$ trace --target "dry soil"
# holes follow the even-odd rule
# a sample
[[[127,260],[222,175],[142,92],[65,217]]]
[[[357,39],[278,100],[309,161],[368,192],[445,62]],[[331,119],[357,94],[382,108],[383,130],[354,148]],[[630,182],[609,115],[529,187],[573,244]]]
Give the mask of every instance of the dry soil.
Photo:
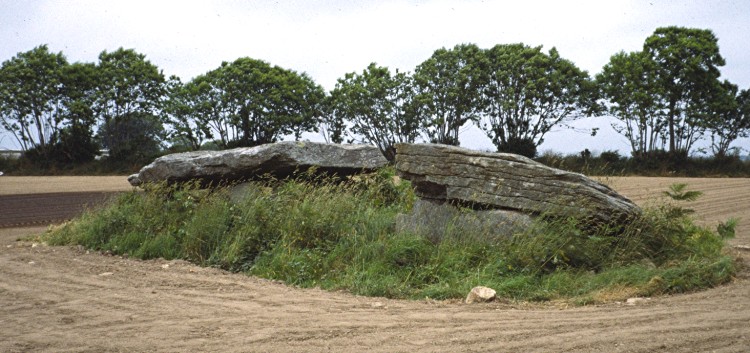
[[[559,303],[543,304],[501,303],[466,305],[458,302],[410,301],[355,296],[345,293],[293,288],[275,282],[195,266],[182,261],[142,261],[88,252],[79,247],[52,247],[16,239],[45,230],[41,227],[0,229],[0,352],[358,352],[712,352],[750,352],[750,270],[742,269],[733,283],[701,292],[640,300],[632,304],[616,302],[603,305],[569,308]],[[750,225],[750,179],[605,178],[601,180],[641,204],[647,204],[672,182],[688,182],[690,189],[705,191],[704,197],[692,205],[701,221],[710,224],[732,217],[741,218],[737,238],[731,241],[734,254],[749,261]],[[73,187],[60,180],[50,181],[65,191],[116,191],[124,189],[121,179],[109,188],[90,190],[86,183]],[[0,177],[0,194],[6,190],[5,177]],[[23,186],[23,195],[35,191]],[[42,192],[61,192],[58,188]]]

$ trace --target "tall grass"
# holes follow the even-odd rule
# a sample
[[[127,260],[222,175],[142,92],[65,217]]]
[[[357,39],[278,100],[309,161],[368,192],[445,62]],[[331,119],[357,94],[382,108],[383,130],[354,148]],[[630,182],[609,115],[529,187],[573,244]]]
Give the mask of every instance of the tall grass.
[[[45,235],[50,244],[79,244],[96,249],[143,258],[185,259],[200,264],[280,280],[293,285],[347,291],[357,294],[398,298],[429,298],[441,299],[462,297],[475,285],[494,287],[500,296],[521,300],[546,300],[566,298],[583,304],[627,296],[682,292],[714,286],[729,281],[736,270],[733,259],[722,252],[725,238],[733,234],[733,223],[725,224],[721,234],[695,225],[687,214],[675,212],[668,206],[647,210],[623,229],[587,231],[573,218],[539,220],[522,233],[500,238],[486,234],[472,234],[472,230],[449,229],[438,241],[394,230],[396,215],[410,210],[415,197],[409,184],[394,178],[392,170],[384,169],[377,173],[347,180],[307,177],[294,180],[269,180],[250,183],[243,186],[202,190],[192,183],[177,186],[153,185],[146,191],[125,194],[106,208],[90,213]]]

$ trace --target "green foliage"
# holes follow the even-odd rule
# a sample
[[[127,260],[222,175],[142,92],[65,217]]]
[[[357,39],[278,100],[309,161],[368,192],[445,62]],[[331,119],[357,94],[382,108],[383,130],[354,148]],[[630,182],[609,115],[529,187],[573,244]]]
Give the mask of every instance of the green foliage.
[[[637,155],[629,157],[619,155],[617,151],[605,151],[598,155],[592,154],[585,158],[580,154],[563,155],[550,152],[546,152],[534,160],[552,167],[593,176],[626,176],[631,175],[672,177],[676,176],[695,177],[714,177],[718,176],[731,177],[745,177],[750,176],[750,161],[743,161],[738,156],[716,157],[690,157],[679,154],[674,154],[661,150],[657,150],[645,155]]]
[[[687,183],[675,183],[670,186],[668,191],[664,191],[663,194],[673,200],[680,201],[694,201],[698,199],[703,193],[699,191],[686,191]]]
[[[221,105],[229,114],[228,119],[241,133],[235,144],[239,146],[250,146],[273,142],[282,136],[292,134],[298,139],[303,131],[315,131],[324,95],[324,90],[305,74],[299,74],[293,71],[270,65],[265,62],[249,58],[240,58],[231,63],[224,62],[212,76],[216,81],[212,82],[222,93]]]
[[[501,152],[518,152],[533,159],[536,151],[535,147],[542,143],[545,135],[554,127],[575,119],[590,115],[592,111],[594,87],[586,72],[579,69],[571,61],[561,58],[554,47],[546,54],[541,51],[541,47],[529,47],[522,44],[495,45],[485,52],[486,60],[482,85],[482,91],[485,121],[480,126]]]
[[[161,119],[157,116],[153,115],[133,112],[133,113],[124,114],[106,124],[100,126],[98,134],[104,139],[104,146],[110,146],[109,154],[110,158],[116,161],[139,163],[145,164],[149,162],[161,152],[165,131]]]
[[[674,153],[680,152],[689,153],[694,142],[699,139],[703,131],[703,121],[709,113],[712,99],[712,90],[719,85],[719,67],[725,64],[724,58],[719,53],[718,40],[711,30],[706,30],[671,26],[659,28],[645,40],[643,51],[652,64],[654,69],[651,73],[655,79],[657,89],[652,93],[664,108],[666,132],[669,144],[669,152]]]
[[[438,49],[409,75],[372,64],[360,74],[346,74],[329,96],[308,76],[252,58],[239,58],[184,83],[174,76],[166,80],[162,72],[134,49],[120,49],[99,54],[99,63],[68,63],[62,53],[51,53],[45,44],[3,62],[0,71],[0,128],[10,133],[22,149],[30,152],[20,166],[31,170],[88,168],[100,148],[109,149],[108,162],[126,170],[145,162],[169,145],[172,152],[198,150],[208,142],[214,149],[261,145],[320,129],[327,142],[342,143],[345,137],[375,144],[392,161],[394,142],[414,142],[422,138],[428,142],[459,145],[459,131],[472,123],[486,132],[498,150],[534,157],[546,134],[569,121],[605,111],[619,120],[612,128],[629,138],[633,159],[602,165],[592,165],[596,158],[565,162],[588,172],[626,170],[636,173],[661,174],[677,172],[706,174],[705,169],[728,175],[743,175],[747,169],[738,158],[740,150],[731,143],[750,134],[750,93],[727,81],[719,82],[719,69],[724,63],[714,34],[709,30],[675,27],[658,28],[646,39],[642,51],[614,54],[593,85],[587,73],[559,55],[554,47],[548,53],[522,44],[500,44],[486,50],[469,43]],[[697,160],[688,158],[695,142],[708,137],[716,160]]]
[[[56,159],[59,165],[72,165],[91,162],[99,153],[99,143],[95,140],[93,130],[96,120],[92,107],[96,98],[98,86],[98,76],[95,65],[90,63],[74,63],[63,68],[62,83],[62,92],[64,109],[63,114],[64,119],[63,123],[65,127],[60,132]]]
[[[685,190],[688,184],[682,183],[675,183],[669,186],[669,190],[663,192],[663,195],[668,197],[674,201],[682,201],[689,202],[697,200],[703,193],[699,191],[689,191]],[[670,206],[667,212],[672,215],[676,217],[694,213],[693,209],[683,207],[679,206]]]
[[[322,116],[318,124],[318,130],[326,143],[343,143],[345,136],[347,133],[347,121],[342,118],[340,113],[336,111],[338,103],[336,98],[329,94],[324,97],[322,107]]]
[[[536,158],[535,160],[546,165],[556,168],[592,176],[613,176],[627,174],[628,170],[628,159],[622,156],[616,151],[605,151],[598,155],[593,154],[589,151],[588,155],[585,150],[578,154],[565,155],[547,152]]]
[[[629,139],[634,156],[645,156],[667,146],[670,154],[688,156],[696,141],[702,138],[707,128],[711,134],[712,148],[717,156],[725,156],[732,141],[747,133],[748,125],[737,107],[736,87],[730,83],[719,81],[719,67],[724,65],[715,36],[710,30],[706,30],[678,27],[657,28],[646,40],[642,51],[629,53],[622,52],[615,54],[597,77],[597,81],[608,112],[621,121],[612,127]]]
[[[481,90],[486,61],[483,51],[474,44],[460,44],[451,49],[442,48],[435,51],[431,57],[416,67],[414,77],[418,92],[417,99],[417,111],[424,125],[423,129],[430,142],[451,145],[459,145],[458,136],[461,128],[467,123],[477,121],[481,110]]]
[[[183,151],[190,151],[199,150],[203,144],[204,140],[213,138],[213,132],[210,125],[218,107],[213,107],[203,95],[210,94],[209,86],[202,83],[206,76],[199,76],[187,84],[183,84],[178,77],[173,76],[167,81],[168,97],[164,107],[165,113],[169,116],[168,123],[172,128],[170,135],[172,148]]]
[[[164,134],[161,116],[162,102],[166,93],[165,78],[161,71],[141,54],[131,49],[120,48],[112,52],[103,51],[99,56],[99,62],[97,66],[98,82],[93,110],[99,121],[99,134],[103,147],[109,149],[109,158],[120,161],[139,161],[151,157],[159,150]]]
[[[418,138],[420,129],[420,121],[414,111],[414,91],[411,77],[398,71],[392,76],[387,67],[379,67],[373,62],[361,74],[347,73],[343,79],[339,79],[335,88],[331,93],[331,114],[338,118],[351,124],[350,129],[355,138],[360,135],[363,141],[377,146],[386,158],[392,162],[395,158],[395,151],[394,144],[399,143],[413,143]]]
[[[694,224],[687,215],[672,212],[668,206],[648,210],[619,230],[605,229],[595,233],[583,229],[575,218],[555,219],[542,217],[527,230],[506,238],[491,237],[465,229],[459,233],[448,229],[438,242],[412,234],[395,232],[394,224],[397,214],[409,210],[415,197],[409,184],[395,179],[391,168],[373,174],[356,176],[346,180],[302,176],[295,180],[270,180],[245,184],[240,187],[203,190],[192,184],[168,186],[163,184],[149,186],[146,191],[126,194],[113,201],[110,207],[88,214],[47,234],[44,239],[53,244],[81,244],[96,249],[145,258],[181,258],[203,264],[280,280],[299,286],[351,291],[356,294],[404,298],[461,298],[475,285],[494,287],[502,297],[523,300],[547,300],[569,297],[582,304],[613,298],[620,289],[630,296],[691,291],[728,282],[734,273],[734,261],[722,253],[724,240],[730,237],[736,221],[726,222],[716,233]]]
[[[42,153],[46,152],[49,145],[54,144],[54,137],[61,127],[62,115],[60,108],[62,99],[61,90],[61,78],[64,67],[68,65],[66,58],[60,53],[51,53],[46,45],[41,45],[27,52],[19,53],[14,57],[2,63],[0,70],[0,127],[12,133],[17,142],[24,151],[35,148]]]
[[[536,157],[537,151],[537,145],[533,140],[529,139],[520,139],[512,137],[505,140],[507,141],[500,143],[497,147],[497,151],[503,153],[511,153],[520,155],[532,158]]]
[[[717,225],[717,233],[721,238],[725,240],[732,239],[735,237],[735,230],[739,220],[735,218],[731,218],[725,222],[722,222]]]
[[[656,77],[653,73],[655,65],[644,52],[634,52],[630,53],[620,52],[611,57],[610,61],[596,77],[602,96],[606,101],[606,111],[621,122],[612,124],[613,129],[627,138],[630,143],[633,155],[642,156],[652,152],[658,148],[658,142],[663,138],[665,125],[662,102],[656,96],[660,89],[656,81]]]
[[[19,162],[17,158],[13,158],[13,157],[0,154],[0,172],[7,174],[18,169]]]
[[[739,91],[737,86],[725,80],[721,85],[715,87],[713,91],[714,95],[709,107],[711,114],[701,122],[707,129],[710,134],[711,144],[711,150],[717,158],[724,158],[730,155],[731,150],[730,146],[732,142],[739,138],[747,138],[750,134],[750,90],[745,90]]]

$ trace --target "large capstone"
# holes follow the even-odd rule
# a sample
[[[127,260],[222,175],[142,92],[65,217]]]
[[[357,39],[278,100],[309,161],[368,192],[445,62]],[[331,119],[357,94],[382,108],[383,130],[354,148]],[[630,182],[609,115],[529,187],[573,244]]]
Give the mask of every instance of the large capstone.
[[[128,180],[132,186],[137,186],[148,183],[165,181],[171,183],[198,180],[204,182],[229,182],[253,179],[266,175],[278,178],[284,178],[292,175],[296,172],[304,172],[312,168],[317,172],[331,175],[344,176],[371,171],[385,166],[387,161],[377,147],[369,145],[349,145],[306,142],[280,142],[260,146],[219,151],[200,151],[172,154],[160,157],[141,169],[139,173],[130,176]]]
[[[397,144],[396,168],[402,178],[410,180],[420,198],[440,203],[447,203],[475,209],[497,209],[524,213],[533,216],[567,217],[574,216],[591,225],[601,225],[621,224],[640,213],[640,208],[631,201],[608,187],[581,174],[568,172],[549,167],[522,156],[512,154],[480,152],[452,146],[431,144]]]

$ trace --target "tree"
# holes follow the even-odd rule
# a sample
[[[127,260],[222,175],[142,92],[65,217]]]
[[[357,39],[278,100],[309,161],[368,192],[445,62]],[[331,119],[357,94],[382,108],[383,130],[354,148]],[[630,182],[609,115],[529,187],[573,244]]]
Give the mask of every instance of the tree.
[[[704,120],[705,126],[711,136],[711,147],[712,151],[716,157],[722,158],[727,156],[732,142],[739,138],[744,138],[750,136],[750,90],[745,90],[739,91],[737,86],[725,80],[716,90],[717,97],[711,101],[713,104],[711,117]]]
[[[412,108],[414,95],[411,79],[407,74],[397,72],[393,76],[388,68],[371,63],[361,74],[347,73],[343,79],[339,79],[335,88],[331,93],[337,115],[351,124],[351,132],[364,140],[377,146],[386,158],[392,162],[395,158],[395,151],[394,144],[399,143],[413,143],[420,135],[420,123]]]
[[[162,119],[155,115],[137,111],[132,111],[119,116],[108,124],[102,125],[100,128],[99,134],[106,137],[106,146],[110,146],[110,157],[118,161],[128,161],[139,162],[147,160],[160,152],[162,147],[162,141],[166,138]]]
[[[432,56],[417,67],[414,74],[414,79],[418,90],[417,103],[417,112],[424,123],[423,130],[431,142],[440,144],[459,145],[459,131],[468,122],[476,121],[479,117],[481,108],[480,103],[480,91],[482,84],[484,71],[483,67],[486,63],[482,50],[473,44],[462,44],[450,49],[441,48],[435,51]]]
[[[63,127],[59,132],[59,136],[55,149],[56,159],[62,163],[78,163],[92,161],[99,152],[99,146],[93,137],[92,129],[96,121],[92,107],[94,103],[98,89],[98,79],[96,65],[92,63],[74,63],[64,67],[61,80],[62,84],[61,90],[63,111]]]
[[[658,97],[666,109],[666,121],[670,152],[685,155],[689,153],[692,146],[700,137],[703,130],[701,120],[705,115],[705,110],[711,94],[710,89],[714,87],[720,75],[718,68],[726,63],[719,52],[718,41],[712,31],[679,27],[665,27],[658,29],[646,39],[643,50],[654,64],[654,75],[659,88]]]
[[[117,160],[129,160],[140,157],[150,157],[143,154],[157,151],[164,134],[160,114],[166,92],[165,79],[161,71],[141,54],[131,49],[120,48],[110,53],[104,51],[100,54],[97,69],[99,77],[99,88],[93,109],[100,122],[99,133],[103,146],[110,149],[110,158]]]
[[[186,84],[182,83],[178,77],[173,76],[168,80],[167,85],[169,99],[165,103],[165,111],[169,117],[169,124],[172,128],[171,139],[173,143],[184,146],[189,150],[199,150],[206,139],[210,139],[214,137],[211,127],[212,120],[217,113],[206,96],[210,94],[211,88],[209,83],[204,84],[206,76],[199,76]],[[223,144],[228,143],[225,134],[220,133]]]
[[[593,85],[590,81],[587,73],[576,67],[571,61],[562,58],[554,47],[546,54],[541,51],[541,47],[531,47],[521,44],[495,45],[487,51],[487,80],[482,89],[484,116],[484,123],[480,125],[493,142],[499,152],[509,152],[534,157],[536,153],[536,147],[544,141],[544,136],[554,127],[575,119],[590,115],[593,105],[590,101],[593,95]]]
[[[322,116],[318,124],[318,128],[326,143],[343,143],[347,127],[346,122],[342,115],[338,110],[336,99],[329,94],[325,96],[322,106]]]
[[[597,75],[596,80],[602,96],[606,101],[606,111],[619,120],[618,124],[612,124],[613,129],[628,139],[634,156],[643,157],[658,149],[660,141],[666,140],[666,121],[663,113],[664,107],[659,99],[659,87],[654,74],[654,64],[644,52],[619,52],[611,57],[609,63],[605,65],[601,73]]]
[[[3,62],[0,68],[0,123],[4,129],[12,133],[21,148],[25,151],[35,148],[45,151],[57,134],[61,123],[61,78],[63,68],[68,64],[66,58],[60,53],[51,53],[46,45],[41,45],[27,52],[19,53],[8,61]]]
[[[224,106],[228,103],[225,97],[225,90],[222,78],[222,71],[218,69],[196,77],[185,85],[184,96],[184,103],[188,108],[188,112],[194,123],[203,130],[208,139],[218,135],[217,143],[221,149],[228,148],[230,141],[235,141],[239,140],[240,133],[238,127],[233,123],[232,112]]]
[[[298,139],[303,131],[315,131],[321,114],[325,92],[309,76],[275,66],[259,60],[248,58],[241,58],[231,63],[224,62],[218,70],[208,74],[220,92],[222,112],[228,114],[230,121],[240,132],[239,140],[233,142],[239,146],[253,146],[277,141],[281,136],[293,134]]]

